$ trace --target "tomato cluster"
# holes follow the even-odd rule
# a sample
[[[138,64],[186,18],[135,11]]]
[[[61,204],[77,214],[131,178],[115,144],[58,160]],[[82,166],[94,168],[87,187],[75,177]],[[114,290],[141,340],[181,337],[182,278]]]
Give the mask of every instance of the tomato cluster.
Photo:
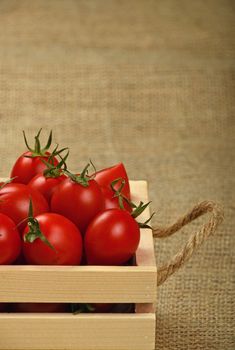
[[[0,264],[62,265],[78,265],[82,264],[95,265],[120,265],[127,264],[137,250],[140,238],[140,225],[135,219],[146,207],[149,203],[145,204],[141,203],[137,206],[131,202],[130,189],[127,173],[122,163],[97,171],[95,169],[92,162],[88,163],[80,173],[72,173],[67,169],[66,161],[69,153],[67,148],[58,150],[58,144],[53,151],[49,151],[52,141],[52,131],[50,134],[46,146],[42,149],[40,141],[40,130],[35,137],[35,148],[30,148],[24,132],[25,143],[28,149],[16,161],[11,171],[10,180],[0,184]],[[61,310],[61,305],[45,304],[43,308],[39,305],[40,312]],[[15,310],[37,310],[37,304],[30,304],[22,305],[16,305]],[[92,304],[89,308],[99,311],[110,309],[110,304]],[[93,173],[89,176],[88,169],[92,165],[94,169]],[[143,226],[148,228],[147,221]],[[0,308],[5,307],[1,303]],[[84,306],[78,308],[83,310]]]
[[[12,169],[9,181],[0,184],[0,264],[9,264],[18,263],[44,265],[77,265],[81,264],[96,265],[124,265],[134,255],[138,247],[140,236],[140,229],[135,217],[147,207],[141,203],[138,207],[131,202],[129,181],[124,165],[120,163],[98,171],[94,170],[90,176],[87,169],[94,164],[90,161],[80,173],[71,173],[67,168],[66,162],[68,155],[68,149],[64,148],[60,150],[56,147],[53,151],[49,151],[52,141],[52,133],[50,133],[46,146],[42,148],[40,142],[40,130],[35,137],[35,148],[30,148],[24,133],[24,138],[28,150],[17,159]]]

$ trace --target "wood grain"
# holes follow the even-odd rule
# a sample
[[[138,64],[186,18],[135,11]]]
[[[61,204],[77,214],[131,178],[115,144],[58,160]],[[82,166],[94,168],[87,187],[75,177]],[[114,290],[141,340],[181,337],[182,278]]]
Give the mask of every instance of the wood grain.
[[[74,349],[79,350],[89,350],[94,349],[111,350],[134,349],[139,350],[154,349],[155,339],[154,341],[155,321],[154,314],[132,314],[122,315],[108,314],[98,315],[92,314],[72,315],[62,314],[58,315],[44,314],[31,314],[26,316],[13,314],[14,315],[6,314],[0,317],[0,348],[10,350],[26,349],[36,350],[53,349],[60,350],[65,349],[70,350]]]
[[[152,267],[133,266],[114,267],[86,266],[74,267],[48,266],[44,267],[36,266],[1,266],[0,271],[0,302],[97,302],[111,302],[152,302],[156,296],[155,287],[156,276],[155,271]]]

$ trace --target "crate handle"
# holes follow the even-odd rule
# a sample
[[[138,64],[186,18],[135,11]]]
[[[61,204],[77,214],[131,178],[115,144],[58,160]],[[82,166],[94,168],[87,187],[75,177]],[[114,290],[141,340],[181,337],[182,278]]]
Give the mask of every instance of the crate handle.
[[[224,218],[223,210],[220,205],[212,201],[203,201],[196,205],[187,213],[183,216],[178,219],[174,224],[169,226],[165,228],[153,228],[153,233],[154,237],[159,238],[164,238],[170,236],[181,229],[181,228],[194,220],[199,217],[211,211],[211,217],[208,222],[203,225],[199,230],[190,237],[188,241],[180,251],[168,262],[164,264],[158,268],[158,272],[157,285],[161,285],[163,283],[175,272],[188,261],[193,254],[202,244],[208,237],[214,233],[217,228],[222,222]]]

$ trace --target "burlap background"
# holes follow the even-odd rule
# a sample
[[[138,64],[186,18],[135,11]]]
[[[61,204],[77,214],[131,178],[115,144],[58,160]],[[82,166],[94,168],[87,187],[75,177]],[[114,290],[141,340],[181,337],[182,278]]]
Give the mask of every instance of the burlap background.
[[[0,0],[0,111],[1,133],[0,148],[1,160],[0,175],[7,176],[15,158],[23,149],[21,130],[25,129],[30,137],[42,126],[46,132],[53,128],[56,142],[71,147],[70,166],[73,170],[82,168],[90,157],[99,168],[123,160],[132,179],[148,179],[152,206],[157,213],[155,223],[169,223],[200,200],[207,199],[217,200],[225,205],[226,221],[218,231],[180,272],[158,289],[156,349],[234,349],[233,329],[235,316],[234,307],[234,233],[235,210],[234,197],[234,135],[235,131],[234,114],[234,22],[234,2],[218,0],[104,1],[92,1],[52,0],[34,1]],[[156,242],[156,256],[159,263],[173,254],[187,238],[190,231],[195,230],[205,218],[193,224],[175,237]]]

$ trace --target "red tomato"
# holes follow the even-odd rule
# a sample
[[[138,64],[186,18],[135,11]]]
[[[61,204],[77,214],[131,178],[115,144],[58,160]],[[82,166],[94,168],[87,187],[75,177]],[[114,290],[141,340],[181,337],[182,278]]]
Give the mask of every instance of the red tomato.
[[[16,177],[12,182],[19,183],[27,184],[34,176],[38,174],[42,174],[45,169],[47,169],[47,167],[43,162],[42,160],[49,162],[49,160],[50,153],[49,152],[45,152],[45,156],[40,156],[42,155],[30,157],[27,156],[32,156],[32,152],[30,151],[26,151],[28,152],[23,153],[17,160],[12,169],[10,176],[11,178]],[[50,162],[51,163],[53,162],[56,166],[58,163],[57,159],[54,156],[53,158]]]
[[[137,250],[140,238],[140,230],[138,225],[134,218],[126,211],[121,209],[111,209],[100,212],[89,225],[85,234],[84,241],[86,256],[89,265],[122,265],[130,259]]]
[[[19,233],[15,224],[9,217],[5,215],[0,213],[0,265],[5,264],[12,264],[17,258],[20,254],[21,250],[21,241]]]
[[[11,305],[11,310],[12,312],[29,313],[49,313],[62,312],[66,312],[67,310],[67,306],[66,304],[56,303],[15,303]]]
[[[114,196],[114,192],[111,188],[107,187],[102,187],[101,189],[104,196],[104,209],[108,209],[119,208],[120,210],[120,206],[118,198]],[[126,210],[130,213],[132,212],[132,208],[123,198],[123,205],[125,210]]]
[[[81,232],[84,233],[86,228],[95,215],[103,209],[104,201],[103,197],[102,192],[98,184],[93,179],[88,181],[88,185],[89,186],[85,187],[81,184],[76,182],[69,178],[60,183],[56,190],[52,196],[51,201],[51,210],[62,215],[63,215],[75,223]]]
[[[60,215],[53,213],[46,213],[35,217],[35,218],[39,225],[40,231],[47,240],[52,245],[54,249],[50,248],[41,238],[36,238],[32,243],[25,241],[27,233],[29,233],[29,226],[26,227],[24,231],[23,253],[28,264],[41,265],[79,265],[82,257],[82,238],[79,230],[70,220]]]
[[[11,218],[15,223],[18,227],[18,228],[21,233],[27,223],[25,219],[28,217],[29,206],[30,198],[32,199],[34,214],[38,215],[45,212],[48,212],[49,210],[48,204],[45,198],[38,191],[34,190],[23,184],[9,183],[4,186],[4,187],[0,189],[0,212],[5,214]]]
[[[123,187],[122,194],[126,196],[129,200],[130,198],[130,189],[128,177],[126,170],[122,162],[117,164],[111,167],[103,169],[97,172],[96,171],[95,179],[98,184],[102,187],[110,187],[110,184],[115,180],[119,178],[121,178],[125,180],[125,186]],[[120,186],[121,180],[119,184],[118,182],[114,187],[117,190]]]
[[[39,174],[32,178],[28,184],[29,187],[39,191],[47,200],[49,204],[53,193],[54,193],[56,188],[59,184],[61,182],[66,179],[66,175],[62,175],[58,177],[47,177],[42,174]]]

